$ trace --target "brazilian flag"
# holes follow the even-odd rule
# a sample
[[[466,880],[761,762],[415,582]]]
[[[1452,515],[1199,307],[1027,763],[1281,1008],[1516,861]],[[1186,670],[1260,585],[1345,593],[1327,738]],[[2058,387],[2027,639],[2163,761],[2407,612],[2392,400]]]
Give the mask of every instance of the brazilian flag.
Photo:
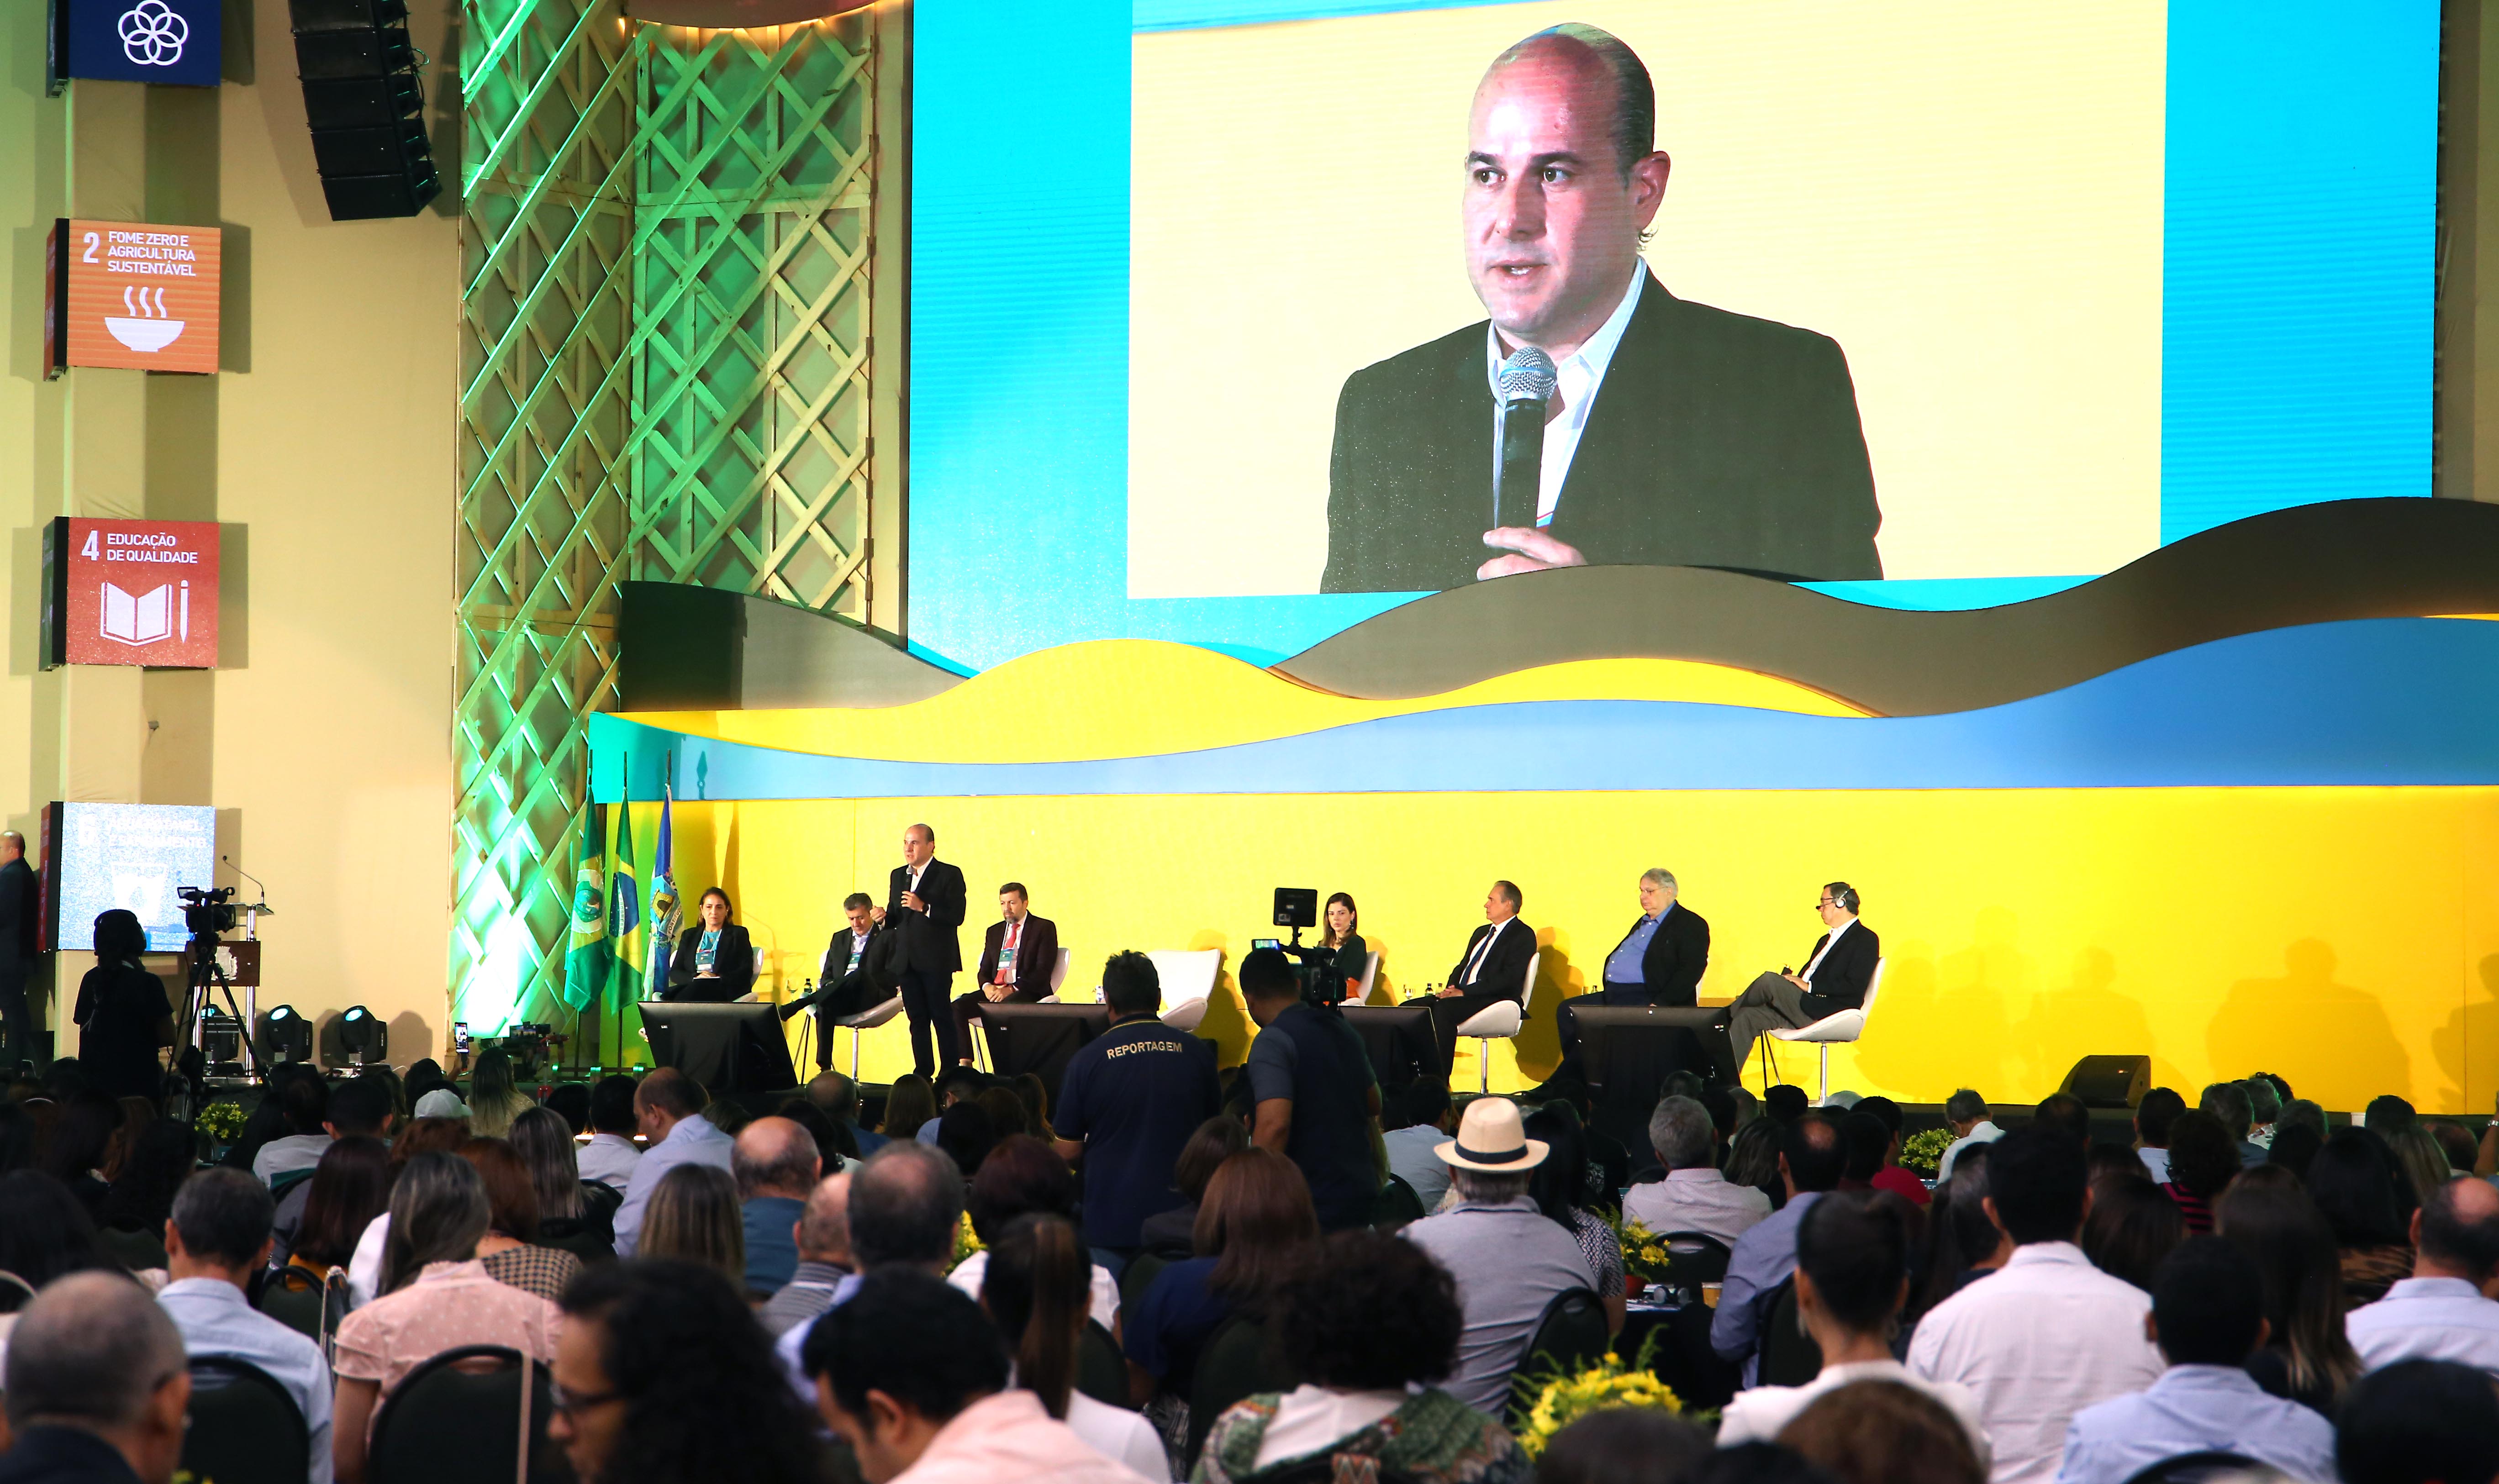
[[[638,998],[640,976],[638,966],[639,905],[633,859],[633,831],[630,804],[620,805],[616,833],[615,863],[608,877],[608,937],[616,964],[621,968],[629,986],[624,999]]]
[[[579,1012],[600,995],[611,971],[611,956],[606,932],[607,906],[604,878],[605,813],[602,805],[589,804],[579,848],[575,889],[572,902],[563,996],[568,1007]]]

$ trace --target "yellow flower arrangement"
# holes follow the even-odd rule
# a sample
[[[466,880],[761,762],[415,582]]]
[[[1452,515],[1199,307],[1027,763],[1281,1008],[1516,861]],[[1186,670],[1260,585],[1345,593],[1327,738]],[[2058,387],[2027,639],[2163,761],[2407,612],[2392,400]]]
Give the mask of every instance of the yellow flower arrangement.
[[[973,1229],[968,1213],[958,1220],[956,1236],[954,1257],[949,1270],[958,1267],[972,1255],[985,1250],[985,1245]]]
[[[221,1143],[231,1142],[241,1133],[246,1120],[240,1104],[230,1100],[220,1100],[201,1109],[195,1124],[201,1132]]]
[[[1660,1283],[1667,1279],[1671,1267],[1671,1259],[1663,1238],[1637,1219],[1609,1212],[1609,1219],[1617,1238],[1627,1271],[1648,1283]]]
[[[1557,1371],[1542,1384],[1526,1409],[1526,1422],[1516,1436],[1530,1457],[1540,1456],[1554,1436],[1578,1418],[1596,1411],[1623,1407],[1642,1407],[1675,1413],[1682,1411],[1681,1400],[1646,1367],[1646,1345],[1640,1363],[1628,1365],[1613,1354],[1574,1373]]]
[[[1956,1140],[1950,1128],[1937,1128],[1921,1131],[1904,1141],[1899,1157],[1899,1163],[1914,1173],[1929,1178],[1935,1178],[1943,1154]]]

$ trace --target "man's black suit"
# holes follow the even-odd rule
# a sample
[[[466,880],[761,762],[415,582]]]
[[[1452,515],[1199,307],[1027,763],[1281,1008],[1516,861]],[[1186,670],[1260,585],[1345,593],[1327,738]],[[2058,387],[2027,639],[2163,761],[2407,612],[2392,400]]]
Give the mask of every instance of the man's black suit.
[[[1642,982],[1636,984],[1606,978],[1598,990],[1564,1001],[1556,1010],[1557,1027],[1566,1064],[1576,1073],[1579,1039],[1574,1010],[1579,1004],[1689,1008],[1697,1005],[1697,986],[1708,963],[1709,930],[1705,918],[1677,902],[1664,915],[1641,955]],[[1626,940],[1646,920],[1644,914],[1630,926]]]
[[[820,1071],[829,1068],[836,1020],[869,1010],[899,990],[902,968],[899,931],[885,925],[873,926],[860,953],[858,968],[851,967],[853,934],[847,923],[833,933],[821,964],[817,989],[812,993],[782,1006],[781,1017],[786,1020],[806,1010],[815,1014],[815,1054]]]
[[[0,866],[0,1035],[6,1039],[6,1058],[0,1068],[13,1069],[19,1059],[32,1059],[31,1021],[25,991],[36,964],[39,900],[37,876],[22,856]]]
[[[758,963],[747,928],[733,922],[724,924],[716,945],[712,979],[697,978],[697,957],[704,927],[698,922],[682,929],[670,960],[669,985],[661,998],[674,1002],[700,1003],[730,1003],[752,990]]]
[[[916,892],[925,905],[925,912],[906,912],[900,898],[912,889],[910,866],[895,866],[890,877],[887,920],[901,935],[898,946],[902,963],[900,986],[911,1033],[915,1072],[932,1078],[938,1065],[952,1066],[957,1057],[953,1022],[947,1013],[952,977],[962,968],[957,933],[964,920],[968,891],[960,870],[933,857],[925,866]],[[932,1032],[937,1042],[935,1061],[930,1047]]]
[[[1051,983],[1059,953],[1055,921],[1026,913],[1014,963],[1013,984],[1003,1003],[1032,1003],[1051,993]],[[990,1002],[984,986],[995,978],[998,958],[1004,947],[1007,924],[1002,919],[989,925],[980,956],[975,965],[975,988],[955,1000],[952,1012],[958,1055],[970,1055],[970,1029],[980,1005]]]
[[[1805,580],[1880,578],[1878,505],[1845,355],[1833,339],[1809,331],[1678,300],[1644,274],[1640,299],[1601,382],[1546,533],[1579,550],[1591,565],[1706,565]],[[1435,591],[1467,585],[1494,552],[1480,541],[1493,520],[1493,398],[1487,378],[1487,322],[1480,322],[1354,372],[1340,394],[1331,465],[1328,553],[1321,592]]]
[[[1812,961],[1832,940],[1829,932],[1818,939],[1798,971],[1813,988],[1802,991],[1782,976],[1763,972],[1728,1008],[1726,1016],[1729,1053],[1738,1069],[1750,1055],[1759,1038],[1772,1030],[1809,1025],[1843,1010],[1861,1006],[1881,953],[1878,935],[1859,919],[1845,925],[1838,940],[1818,964]]]
[[[1453,1062],[1457,1027],[1488,1005],[1505,1000],[1521,1001],[1527,966],[1537,948],[1535,930],[1515,916],[1503,924],[1486,923],[1472,932],[1465,951],[1450,972],[1446,987],[1463,989],[1463,994],[1429,1001],[1445,1078]],[[1468,978],[1467,969],[1487,934],[1499,933]]]

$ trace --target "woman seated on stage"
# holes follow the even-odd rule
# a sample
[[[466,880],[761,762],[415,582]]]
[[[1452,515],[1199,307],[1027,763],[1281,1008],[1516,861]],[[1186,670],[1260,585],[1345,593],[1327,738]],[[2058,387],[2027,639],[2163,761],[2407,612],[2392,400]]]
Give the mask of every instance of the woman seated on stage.
[[[1356,929],[1359,918],[1351,895],[1340,891],[1328,896],[1324,913],[1325,930],[1316,946],[1294,946],[1286,949],[1316,972],[1314,992],[1322,1003],[1349,1003],[1358,989],[1367,966],[1368,947]]]
[[[727,894],[716,887],[703,891],[699,907],[700,921],[682,930],[671,961],[668,989],[663,997],[668,1001],[725,1003],[739,999],[752,989],[756,969],[756,958],[747,928],[732,922],[732,906]]]

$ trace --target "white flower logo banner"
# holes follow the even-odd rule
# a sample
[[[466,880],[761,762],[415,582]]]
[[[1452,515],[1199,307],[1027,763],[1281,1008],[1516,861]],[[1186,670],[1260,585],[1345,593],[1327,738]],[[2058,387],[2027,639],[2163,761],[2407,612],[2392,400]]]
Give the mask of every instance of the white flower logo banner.
[[[126,55],[132,63],[145,66],[172,66],[179,62],[190,33],[187,21],[161,0],[142,0],[118,18],[117,29]]]

